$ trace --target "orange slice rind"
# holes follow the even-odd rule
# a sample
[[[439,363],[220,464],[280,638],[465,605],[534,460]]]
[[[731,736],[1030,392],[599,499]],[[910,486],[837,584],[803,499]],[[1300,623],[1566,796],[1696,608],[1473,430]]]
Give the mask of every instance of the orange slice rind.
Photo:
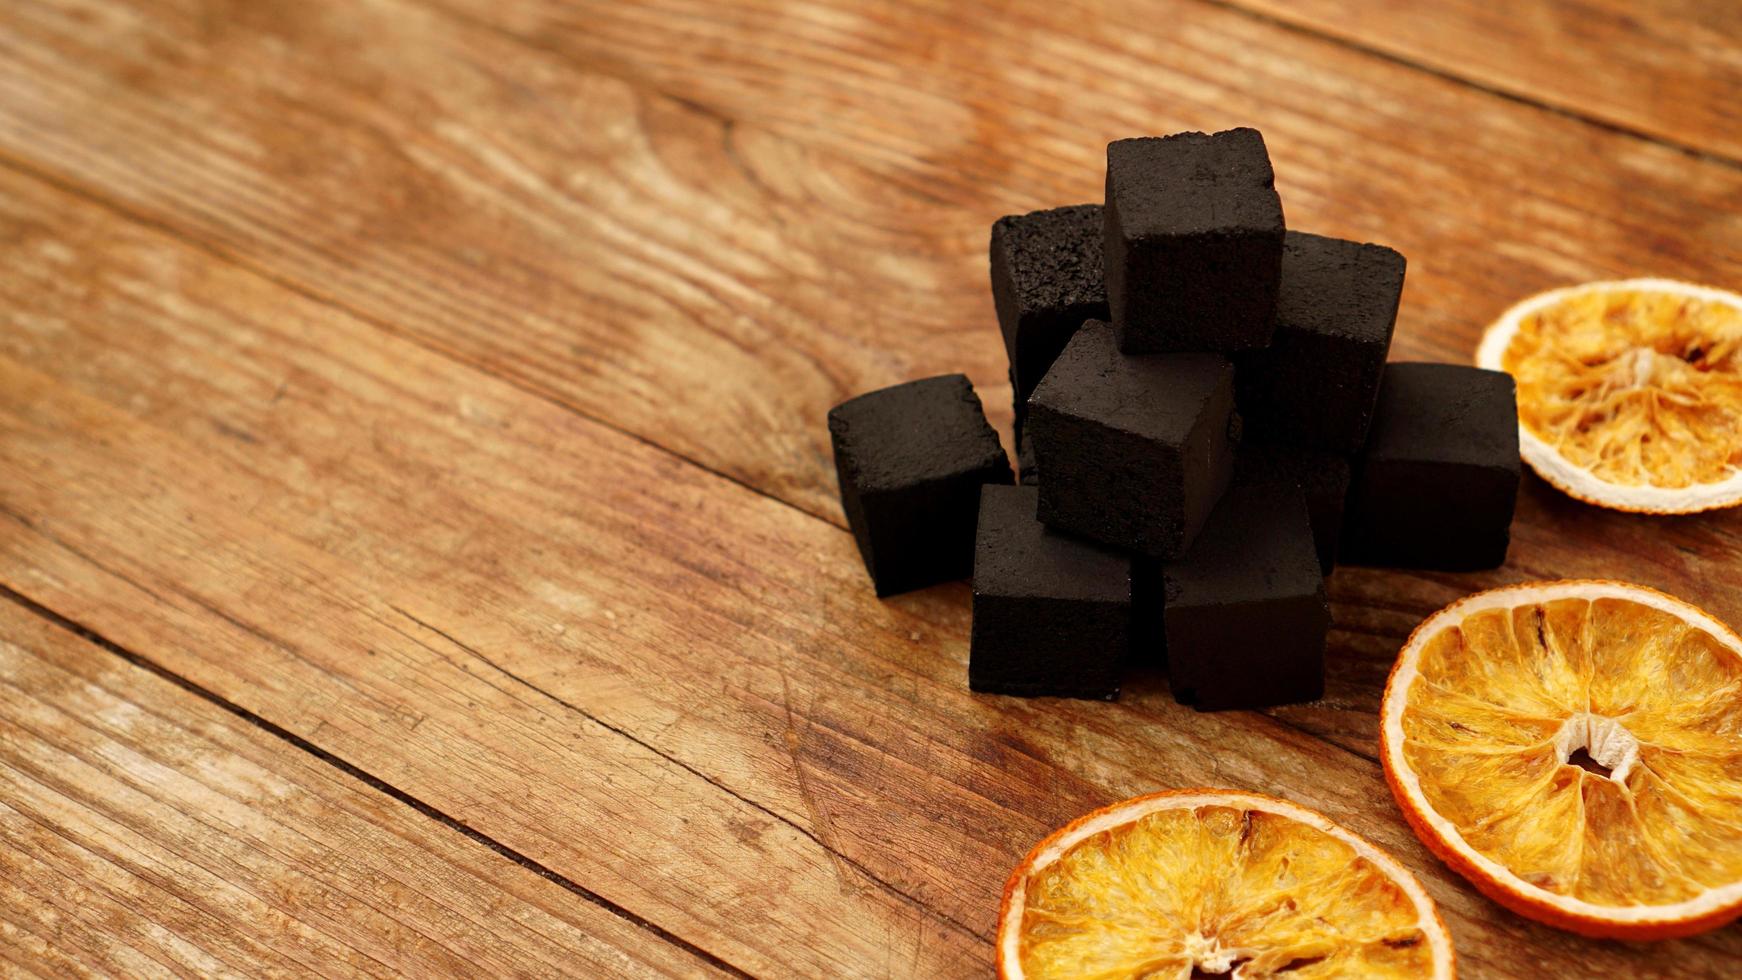
[[[1013,872],[1005,888],[996,943],[999,976],[1009,980],[1053,980],[1059,978],[1192,977],[1195,972],[1240,979],[1278,975],[1300,980],[1350,976],[1451,978],[1455,973],[1451,939],[1430,897],[1407,869],[1373,844],[1307,808],[1267,796],[1233,790],[1189,789],[1140,796],[1090,813],[1042,840]]]
[[[1601,506],[1643,513],[1691,513],[1742,504],[1742,294],[1662,278],[1586,283],[1535,295],[1506,310],[1486,331],[1476,353],[1477,366],[1511,373],[1517,381],[1521,456],[1540,476],[1571,496]]]
[[[1430,849],[1489,896],[1522,915],[1589,936],[1660,940],[1707,931],[1742,915],[1742,639],[1703,610],[1653,590],[1618,582],[1558,581],[1511,586],[1466,597],[1426,619],[1408,639],[1390,676],[1381,710],[1381,758],[1388,782],[1411,827]]]

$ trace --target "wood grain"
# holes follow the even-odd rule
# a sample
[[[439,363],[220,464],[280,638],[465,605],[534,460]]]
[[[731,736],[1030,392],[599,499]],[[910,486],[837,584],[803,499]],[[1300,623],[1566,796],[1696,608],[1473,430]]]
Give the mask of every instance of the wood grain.
[[[6,601],[0,600],[0,921],[0,942],[17,965],[60,976],[297,976],[315,972],[384,977],[417,974],[719,976],[700,960],[340,772],[216,706]]]
[[[1008,392],[985,279],[985,230],[999,213],[1097,197],[1106,139],[1135,133],[1256,123],[1270,139],[1290,220],[1299,227],[1392,243],[1412,258],[1397,346],[1399,356],[1467,359],[1480,326],[1521,294],[1572,280],[1647,272],[1726,282],[1742,259],[1742,171],[1521,105],[1228,11],[1195,3],[1112,4],[1090,16],[1074,4],[1012,3],[993,14],[942,1],[795,4],[675,0],[569,5],[541,0],[444,0],[440,9],[391,0],[278,7],[199,0],[88,1],[7,9],[0,72],[0,152],[305,291],[838,522],[822,413],[855,392],[917,376],[965,369],[1002,423]]]
[[[1048,828],[1097,803],[1156,787],[1211,783],[1265,789],[1324,809],[1404,857],[1443,903],[1472,976],[1699,969],[1742,951],[1735,931],[1646,949],[1590,943],[1520,922],[1467,889],[1430,859],[1399,821],[1372,762],[1259,714],[1185,711],[1151,678],[1114,705],[972,697],[964,688],[966,592],[955,586],[879,604],[863,586],[846,533],[560,408],[34,182],[0,180],[8,269],[0,309],[12,310],[0,352],[0,581],[357,765],[747,971],[783,974],[968,976],[984,972],[997,890],[1018,856]],[[1399,618],[1415,615],[1420,595],[1390,590]]]
[[[522,41],[420,9],[386,2],[236,26],[205,4],[162,4],[155,20],[118,16],[105,34],[74,21],[20,24],[39,62],[28,66],[52,113],[26,115],[15,143],[155,220],[317,295],[839,522],[820,415],[833,400],[880,383],[966,367],[998,417],[1005,416],[1002,357],[984,290],[983,227],[997,184],[1058,186],[1053,201],[1093,195],[1100,136],[1059,137],[1066,126],[1141,125],[1130,108],[1089,87],[1097,102],[1062,111],[1057,87],[1007,67],[1029,33],[1049,37],[1078,63],[1128,49],[1116,15],[1087,25],[1037,6],[976,41],[978,52],[897,40],[946,37],[958,19],[921,3],[838,17],[720,4],[567,8],[519,0],[491,5]],[[1295,171],[1335,196],[1315,204],[1339,221],[1359,214],[1368,227],[1336,230],[1394,242],[1416,257],[1397,345],[1399,356],[1467,357],[1476,327],[1512,293],[1553,283],[1546,262],[1579,279],[1672,258],[1676,274],[1715,276],[1742,255],[1734,201],[1742,201],[1742,175],[1295,36],[1229,12],[1181,5],[1188,25],[1160,65],[1216,65],[1232,55],[1300,73],[1295,85],[1270,75],[1238,97],[1162,72],[1178,124],[1213,126],[1242,110],[1265,115],[1272,139],[1319,145]],[[1289,716],[1370,752],[1368,717],[1396,641],[1347,633],[1335,649],[1367,651],[1359,659],[1334,658],[1330,700]],[[938,102],[900,97],[916,79],[957,78],[961,113],[989,111],[981,74],[1003,64],[1001,116],[990,128],[971,127],[948,169],[930,152],[900,158],[888,127],[901,126],[904,140],[962,140],[932,123]],[[83,81],[93,65],[153,84],[117,103],[60,92],[60,78]],[[262,147],[238,160],[208,145],[207,130],[265,135],[299,149],[292,166]],[[608,67],[713,103],[725,118],[642,93],[577,65]],[[399,43],[359,64],[322,58],[354,37],[393,32]],[[1366,609],[1340,585],[1340,620],[1358,630],[1375,618],[1406,630],[1409,617]],[[1475,117],[1511,140],[1476,136],[1498,159],[1478,161],[1453,134]],[[1363,77],[1394,95],[1371,112],[1340,88],[1345,77]],[[89,128],[121,143],[94,152],[57,149]],[[291,210],[268,210],[253,187],[293,187]],[[391,188],[388,207],[351,193],[357,182]],[[1130,54],[1110,63],[1145,79],[1159,70]],[[1442,602],[1487,579],[1424,587]],[[445,67],[439,91],[392,82],[430,75]],[[780,100],[739,86],[781,77]],[[1575,560],[1531,562],[1541,575],[1588,564]],[[1588,141],[1601,150],[1569,170],[1564,158]],[[1635,218],[1613,203],[1636,198],[1654,211]],[[1039,148],[1016,159],[997,133]],[[211,74],[246,97],[208,95]],[[1492,167],[1525,172],[1496,187]],[[1280,110],[1267,99],[1298,90]],[[821,63],[788,57],[796,45]],[[904,72],[878,67],[905,56]]]
[[[1737,57],[1737,39],[1742,37],[1742,5],[1706,0],[1670,0],[1649,4],[1604,0],[1564,0],[1543,4],[1522,4],[1489,0],[1442,0],[1432,3],[1386,0],[1227,0],[1230,4],[1324,35],[1336,37],[1510,94],[1737,161],[1742,161],[1742,58]]]
[[[815,696],[793,665],[795,632],[809,651],[834,634],[815,623],[816,595],[775,601],[802,611],[800,622],[762,621],[735,578],[749,526],[715,537],[744,497],[800,527],[823,527],[839,587],[853,546],[843,533],[745,490],[721,497],[722,480],[214,261],[81,208],[47,207],[42,190],[10,178],[2,194],[11,266],[3,307],[30,313],[10,319],[0,380],[0,451],[8,478],[0,496],[5,583],[285,728],[745,970],[771,975],[959,974],[985,956],[984,940],[849,864],[829,847],[829,826],[814,828],[793,759],[826,738],[784,707],[789,675],[795,712]],[[904,852],[929,830],[880,815]],[[837,783],[820,770],[810,785],[819,794]],[[125,445],[140,453],[129,466],[113,454]],[[795,944],[824,920],[844,923]],[[939,803],[938,820],[961,819]]]
[[[0,581],[745,972],[799,976],[983,976],[998,887],[1020,854],[1048,829],[1098,803],[1153,788],[1207,783],[1261,789],[1319,807],[1398,853],[1445,906],[1468,976],[1719,974],[1742,950],[1736,929],[1654,948],[1592,943],[1517,921],[1451,878],[1404,829],[1372,761],[1374,706],[1397,644],[1421,616],[1474,587],[1560,573],[1627,577],[1675,592],[1742,623],[1733,578],[1742,518],[1651,521],[1604,514],[1527,484],[1510,565],[1476,577],[1339,571],[1328,698],[1273,714],[1199,715],[1172,704],[1162,678],[1138,677],[1118,705],[980,698],[965,692],[966,589],[954,585],[882,603],[872,600],[834,502],[821,414],[832,401],[882,382],[965,368],[1003,420],[1002,356],[984,286],[985,227],[1002,212],[1095,197],[1107,137],[1255,121],[1271,137],[1291,223],[1395,244],[1413,257],[1399,352],[1463,359],[1480,324],[1515,294],[1573,278],[1647,271],[1723,281],[1742,256],[1742,171],[1201,3],[1083,4],[807,3],[310,2],[65,0],[0,9],[0,371]],[[30,925],[0,915],[0,946],[42,970]]]

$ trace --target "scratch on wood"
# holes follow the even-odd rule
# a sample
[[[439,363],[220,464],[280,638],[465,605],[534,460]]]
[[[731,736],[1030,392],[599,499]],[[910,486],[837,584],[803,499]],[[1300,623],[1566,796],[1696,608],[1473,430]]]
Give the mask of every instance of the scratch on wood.
[[[625,738],[659,757],[813,840],[828,856],[846,895],[857,895],[869,887],[884,890],[920,912],[984,942],[991,943],[991,934],[967,926],[953,917],[930,907],[920,900],[879,877],[868,868],[839,852],[829,823],[823,819],[802,767],[797,767],[799,741],[790,706],[790,687],[783,673],[783,689],[787,695],[786,711],[791,738],[785,743],[798,771],[801,790],[815,827],[804,826],[795,819],[742,795],[735,789],[624,729],[600,718],[513,673],[472,647],[396,605],[390,605],[391,609],[420,626],[443,637],[497,673],[574,712],[615,735]]]
[[[782,738],[793,767],[801,796],[817,837],[823,844],[843,893],[847,895],[856,894],[860,889],[841,855],[829,820],[819,805],[801,756],[801,743],[791,705],[790,680],[783,670],[781,676],[786,724]]]
[[[213,419],[211,423],[213,427],[219,434],[243,443],[256,446],[261,441],[255,435],[239,427],[220,419]]]

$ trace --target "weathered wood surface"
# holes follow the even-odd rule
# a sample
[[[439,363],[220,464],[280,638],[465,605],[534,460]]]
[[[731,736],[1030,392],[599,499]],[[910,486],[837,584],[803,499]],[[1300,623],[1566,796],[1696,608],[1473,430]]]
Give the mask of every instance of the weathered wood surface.
[[[1494,0],[1228,0],[1229,5],[1258,12],[1306,30],[1346,40],[1377,52],[1480,84],[1512,97],[1577,114],[1731,160],[1742,159],[1742,60],[1735,51],[1742,35],[1742,5],[1726,0],[1671,0],[1646,4],[1617,0],[1559,0],[1555,3],[1525,4]]]
[[[1112,5],[1093,17],[1051,0],[1019,0],[992,16],[949,0],[724,4],[708,0],[563,5],[545,0],[442,0],[442,8],[395,0],[278,5],[191,0],[87,1],[0,11],[0,154],[74,184],[282,281],[838,522],[822,412],[848,394],[909,377],[966,369],[1002,420],[1009,396],[986,283],[985,236],[997,214],[1099,196],[1106,139],[1133,133],[1254,123],[1268,134],[1289,219],[1298,227],[1391,243],[1412,259],[1398,354],[1467,359],[1477,329],[1516,296],[1573,280],[1649,272],[1720,281],[1742,263],[1742,170],[1557,116],[1206,4]]]
[[[1517,921],[1448,876],[1402,827],[1371,757],[1378,688],[1398,643],[1421,616],[1467,590],[1530,576],[1605,574],[1667,588],[1742,623],[1736,517],[1651,522],[1592,511],[1529,482],[1508,568],[1475,577],[1339,571],[1329,698],[1271,715],[1180,711],[1157,678],[1141,679],[1117,706],[978,698],[964,691],[966,589],[951,586],[878,604],[838,523],[820,415],[847,392],[923,373],[966,368],[1002,418],[1007,391],[984,283],[984,226],[1002,211],[1095,197],[1100,143],[1112,135],[1254,121],[1270,137],[1292,223],[1394,243],[1413,257],[1399,352],[1464,359],[1479,325],[1516,293],[1571,278],[1649,270],[1724,282],[1742,259],[1742,169],[1522,104],[1212,5],[1159,4],[1179,29],[1146,39],[1134,8],[1091,19],[1036,2],[994,18],[942,3],[777,5],[334,2],[291,4],[86,0],[0,9],[0,396],[0,583],[427,806],[391,831],[439,855],[480,848],[454,825],[580,889],[556,896],[567,926],[673,971],[714,967],[775,975],[971,975],[984,971],[997,889],[1010,865],[1044,830],[1097,803],[1160,786],[1207,783],[1259,788],[1318,806],[1391,848],[1429,881],[1472,975],[1718,973],[1742,948],[1737,929],[1653,948],[1587,942]],[[628,932],[595,927],[587,903],[621,912]]]
[[[376,976],[591,972],[627,976],[718,976],[706,963],[457,832],[447,831],[414,809],[206,700],[9,602],[0,602],[0,958],[21,971],[49,976],[304,975],[315,972]]]

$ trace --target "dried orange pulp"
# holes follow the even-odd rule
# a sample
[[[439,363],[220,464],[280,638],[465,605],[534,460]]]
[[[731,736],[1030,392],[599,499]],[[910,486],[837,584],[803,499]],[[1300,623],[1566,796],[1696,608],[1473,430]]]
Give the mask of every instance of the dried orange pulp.
[[[998,971],[1005,980],[1061,978],[1189,978],[1194,974],[1225,974],[1234,980],[1281,975],[1296,980],[1336,977],[1453,977],[1452,942],[1429,896],[1409,872],[1379,848],[1309,809],[1271,797],[1232,790],[1189,789],[1140,796],[1090,813],[1042,840],[1014,871],[1005,888],[997,939]]]
[[[1688,513],[1742,504],[1742,295],[1660,278],[1590,283],[1531,296],[1505,312],[1487,330],[1477,352],[1477,366],[1510,372],[1517,380],[1522,457],[1544,478],[1571,496],[1602,506],[1648,513]]]
[[[1590,936],[1641,939],[1681,937],[1713,928],[1742,914],[1742,639],[1700,609],[1651,589],[1614,582],[1558,581],[1511,586],[1469,596],[1424,620],[1404,646],[1388,683],[1381,711],[1381,760],[1398,804],[1422,841],[1488,895],[1520,914]]]

